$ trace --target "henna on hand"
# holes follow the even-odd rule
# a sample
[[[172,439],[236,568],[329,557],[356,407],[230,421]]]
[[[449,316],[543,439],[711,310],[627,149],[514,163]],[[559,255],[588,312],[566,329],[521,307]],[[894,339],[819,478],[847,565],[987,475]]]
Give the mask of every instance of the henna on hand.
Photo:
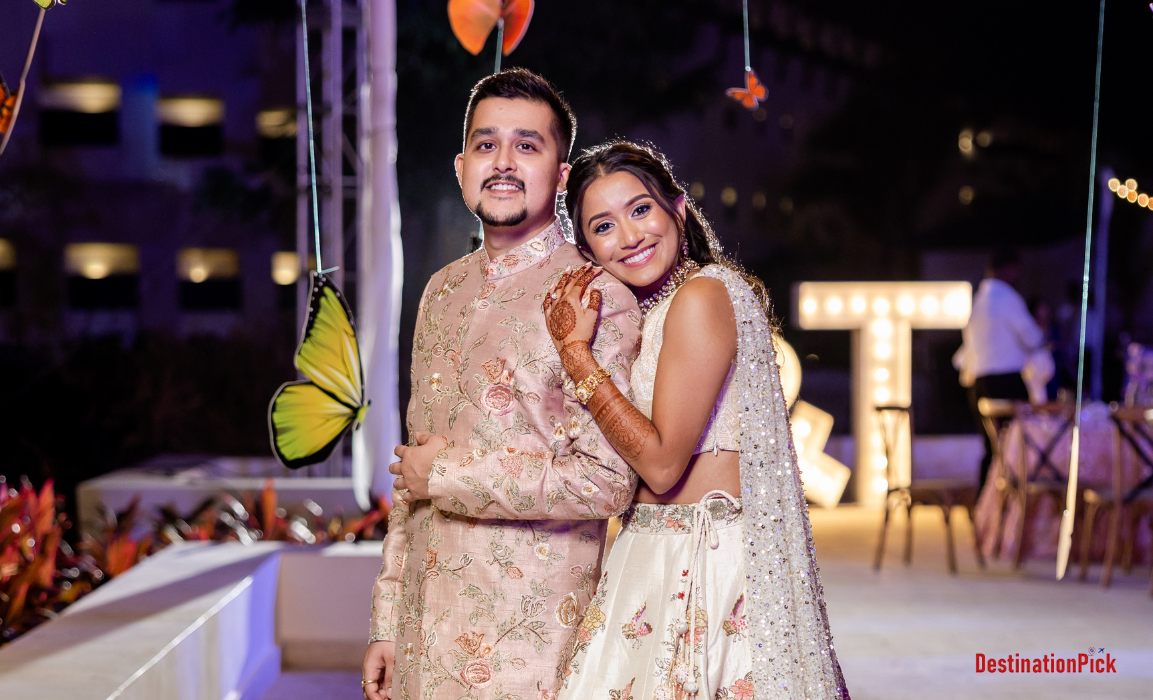
[[[557,341],[563,341],[576,328],[576,313],[571,303],[566,300],[558,300],[556,307],[551,309],[547,319],[547,327],[553,339]]]

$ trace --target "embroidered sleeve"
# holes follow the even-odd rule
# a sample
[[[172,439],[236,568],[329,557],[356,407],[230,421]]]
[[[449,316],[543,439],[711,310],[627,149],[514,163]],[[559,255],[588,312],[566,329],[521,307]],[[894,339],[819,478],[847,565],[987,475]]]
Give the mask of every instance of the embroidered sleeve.
[[[388,525],[383,545],[381,570],[374,584],[370,616],[370,643],[377,641],[393,641],[399,633],[398,624],[401,595],[401,583],[408,546],[406,526],[410,513],[393,491],[391,502],[393,506],[388,518]],[[431,278],[422,295],[416,323],[419,330],[426,317],[427,302],[432,281]],[[416,403],[417,393],[414,374],[414,385],[407,412],[408,431],[412,433],[412,421]],[[415,366],[415,347],[413,357]]]
[[[393,641],[399,635],[398,624],[401,588],[401,578],[404,567],[407,550],[407,539],[405,525],[409,517],[409,512],[397,498],[394,492],[392,501],[395,505],[389,515],[387,532],[384,541],[381,570],[373,586],[372,603],[370,617],[371,628],[369,642],[382,641]]]

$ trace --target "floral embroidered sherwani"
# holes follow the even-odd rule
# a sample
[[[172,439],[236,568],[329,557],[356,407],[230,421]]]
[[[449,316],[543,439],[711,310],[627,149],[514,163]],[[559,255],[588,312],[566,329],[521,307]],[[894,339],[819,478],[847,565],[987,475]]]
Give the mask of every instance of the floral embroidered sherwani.
[[[566,242],[554,224],[531,240],[491,261],[483,248],[436,273],[422,296],[413,346],[412,393],[407,416],[408,430],[447,436],[450,442],[435,459],[429,483],[431,500],[392,510],[381,572],[374,588],[371,640],[396,640],[393,700],[535,700],[554,686],[560,652],[597,582],[607,520],[630,504],[638,479],[603,436],[587,410],[574,398],[572,379],[565,374],[544,322],[542,299],[567,267],[585,263],[574,246]],[[603,293],[601,319],[593,345],[593,354],[627,396],[631,364],[639,348],[640,311],[629,290],[604,273],[591,284]]]

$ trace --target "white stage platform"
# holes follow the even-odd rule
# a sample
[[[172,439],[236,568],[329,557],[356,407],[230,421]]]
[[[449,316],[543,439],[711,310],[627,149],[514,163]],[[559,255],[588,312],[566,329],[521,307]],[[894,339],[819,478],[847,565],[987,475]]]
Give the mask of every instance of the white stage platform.
[[[259,700],[273,687],[282,671],[326,670],[350,672],[357,677],[368,634],[371,587],[380,566],[381,541],[313,547],[260,543],[247,547],[236,543],[175,545],[136,566],[67,609],[57,620],[44,624],[0,649],[0,698],[26,700]]]

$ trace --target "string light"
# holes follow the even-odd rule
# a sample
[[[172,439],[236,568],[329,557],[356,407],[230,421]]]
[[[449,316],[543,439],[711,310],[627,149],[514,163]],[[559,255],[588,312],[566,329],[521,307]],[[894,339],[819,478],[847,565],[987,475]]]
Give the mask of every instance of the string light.
[[[1138,184],[1135,179],[1129,178],[1123,182],[1115,177],[1108,180],[1108,188],[1113,192],[1121,199],[1138,204],[1138,206],[1153,210],[1153,197],[1143,192],[1138,192]]]

